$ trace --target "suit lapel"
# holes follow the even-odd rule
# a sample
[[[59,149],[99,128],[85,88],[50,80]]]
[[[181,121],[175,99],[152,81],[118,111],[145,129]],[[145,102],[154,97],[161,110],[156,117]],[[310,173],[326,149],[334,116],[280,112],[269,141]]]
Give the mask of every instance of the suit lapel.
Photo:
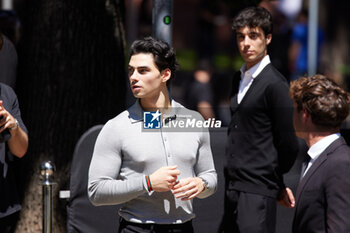
[[[246,99],[250,98],[251,94],[252,95],[254,99],[254,95],[255,89],[259,88],[258,84],[261,82],[262,82],[268,78],[270,69],[271,67],[271,63],[270,63],[266,65],[261,71],[253,80],[251,85],[246,93],[243,98],[240,104],[240,105],[245,104],[243,103],[247,101]]]
[[[300,195],[305,187],[305,186],[312,175],[318,168],[327,158],[327,153],[325,150],[315,161],[309,169],[303,178],[301,179],[297,189],[296,196],[296,200],[298,200]]]
[[[233,80],[231,96],[230,100],[231,112],[232,113],[236,112],[240,106],[246,102],[246,99],[250,97],[250,95],[253,95],[255,89],[258,88],[258,83],[262,82],[263,79],[264,81],[264,76],[268,76],[271,67],[271,63],[268,63],[263,69],[258,75],[258,76],[253,79],[252,83],[247,92],[242,99],[240,104],[238,104],[237,100],[237,96],[241,79],[241,73],[240,71],[235,73]]]
[[[239,73],[239,77],[237,74],[234,78],[236,79],[233,82],[233,89],[230,100],[231,112],[235,112],[245,101],[254,91],[255,87],[257,83],[261,78],[258,77],[262,76],[260,74],[255,78],[253,80],[251,85],[241,101],[239,105],[238,102],[237,98],[238,94],[239,86],[241,79],[241,74],[240,72],[236,72]]]
[[[300,181],[299,185],[298,185],[296,193],[296,197],[297,203],[299,203],[298,199],[299,201],[300,196],[304,189],[306,185],[317,169],[327,160],[328,156],[334,152],[338,147],[344,144],[346,144],[345,140],[341,137],[333,142],[332,144],[327,147],[325,151],[320,154],[320,155],[315,161],[309,169],[305,175]]]
[[[260,80],[262,80],[261,73],[256,77],[254,78],[251,85],[241,101],[240,105],[242,105],[245,101],[246,103],[246,99],[249,98],[250,94],[251,96],[253,92],[254,94],[254,89],[255,89]]]

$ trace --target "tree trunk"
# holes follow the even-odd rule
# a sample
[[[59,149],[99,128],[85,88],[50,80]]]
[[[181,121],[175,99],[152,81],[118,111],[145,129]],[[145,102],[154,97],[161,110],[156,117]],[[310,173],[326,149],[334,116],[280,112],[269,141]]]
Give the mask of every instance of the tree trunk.
[[[39,168],[40,162],[51,160],[56,166],[54,179],[57,184],[54,189],[54,211],[53,232],[66,232],[65,202],[58,199],[58,191],[68,188],[70,165],[75,144],[81,135],[89,128],[97,124],[102,124],[124,110],[126,84],[124,66],[124,50],[125,44],[123,24],[124,0],[106,0],[102,1],[86,0],[48,0],[26,1],[22,0],[15,6],[22,23],[23,31],[18,51],[19,55],[19,70],[16,87],[23,119],[29,130],[29,149],[27,154],[21,161],[21,170],[19,175],[24,193],[21,215],[16,232],[41,232],[41,190]]]

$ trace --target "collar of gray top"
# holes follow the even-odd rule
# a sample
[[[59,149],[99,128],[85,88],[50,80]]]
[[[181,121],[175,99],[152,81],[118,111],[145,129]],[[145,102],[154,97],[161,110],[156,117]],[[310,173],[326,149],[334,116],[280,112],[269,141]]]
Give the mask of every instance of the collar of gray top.
[[[129,114],[129,118],[132,123],[140,122],[143,121],[143,114],[144,112],[140,105],[139,98],[135,103],[135,104],[131,106],[128,110]],[[171,111],[167,116],[165,119],[165,121],[166,123],[170,121],[175,120],[177,116],[176,116],[179,110],[179,109],[183,108],[183,106],[172,99],[171,98],[171,103],[172,107]]]

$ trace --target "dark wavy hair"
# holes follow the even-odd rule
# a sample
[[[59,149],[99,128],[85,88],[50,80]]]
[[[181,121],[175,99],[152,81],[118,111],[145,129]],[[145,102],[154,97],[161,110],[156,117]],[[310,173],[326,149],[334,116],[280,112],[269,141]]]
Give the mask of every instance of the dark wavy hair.
[[[167,42],[162,40],[151,37],[147,37],[141,40],[137,40],[133,42],[130,48],[130,52],[129,59],[135,54],[144,53],[148,53],[153,54],[155,64],[160,72],[167,68],[171,69],[171,77],[167,83],[175,77],[175,73],[178,69],[179,66],[176,60],[176,56],[174,51]]]
[[[272,17],[268,10],[262,7],[248,7],[239,12],[233,20],[232,28],[235,32],[240,28],[247,26],[250,28],[260,27],[264,32],[265,36],[265,38],[268,34],[272,34],[273,28]]]
[[[290,95],[296,106],[296,111],[306,110],[311,116],[312,122],[317,126],[327,129],[338,128],[348,115],[350,108],[350,94],[344,90],[332,80],[322,75],[318,74],[310,78],[306,77],[302,77],[292,82],[290,86]]]

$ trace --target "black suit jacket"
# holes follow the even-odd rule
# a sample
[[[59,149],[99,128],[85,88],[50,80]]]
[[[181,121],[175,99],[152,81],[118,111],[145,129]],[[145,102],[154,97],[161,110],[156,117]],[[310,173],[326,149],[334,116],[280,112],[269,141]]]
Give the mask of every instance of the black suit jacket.
[[[333,142],[315,161],[301,180],[298,186],[296,194],[296,203],[295,216],[293,224],[293,233],[350,233],[350,149],[342,137]]]
[[[289,96],[289,87],[285,78],[269,63],[254,80],[240,104],[237,103],[237,96],[239,84],[241,76],[240,72],[236,73],[233,79],[232,93],[230,101],[231,113],[231,121],[228,130],[228,137],[226,155],[226,174],[227,188],[273,197],[277,196],[279,190],[284,187],[282,174],[287,172],[292,166],[298,153],[298,142],[293,128],[292,117],[293,108],[292,101]]]

